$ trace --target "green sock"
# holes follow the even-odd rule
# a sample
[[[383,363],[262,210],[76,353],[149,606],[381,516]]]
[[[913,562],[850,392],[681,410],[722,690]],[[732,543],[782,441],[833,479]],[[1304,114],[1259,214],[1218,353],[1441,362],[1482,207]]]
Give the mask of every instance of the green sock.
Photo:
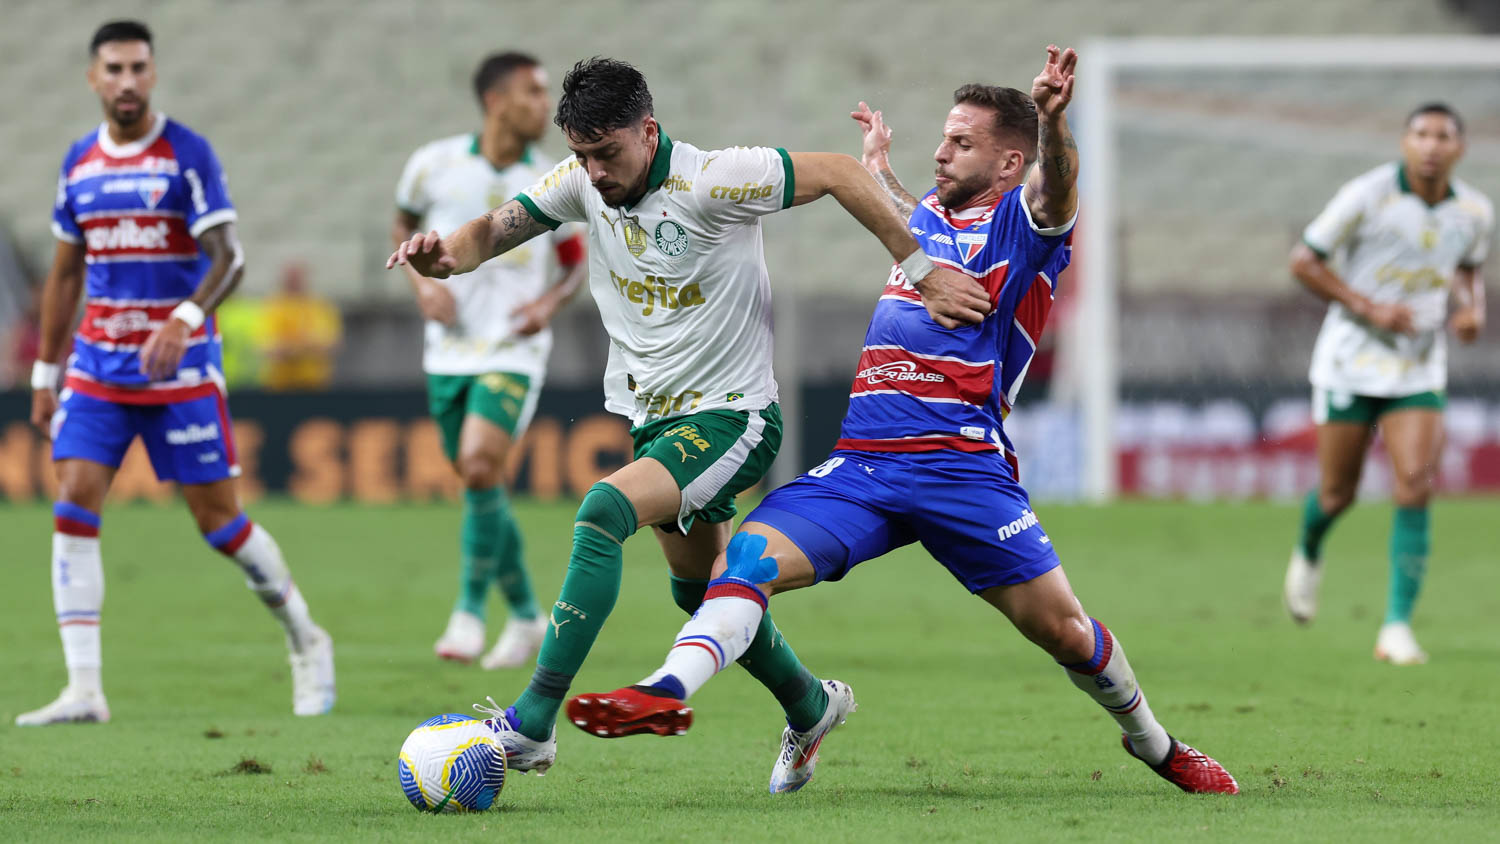
[[[621,584],[623,542],[637,530],[637,515],[631,502],[613,486],[600,482],[591,487],[580,506],[575,523],[573,547],[561,595],[551,611],[552,634],[544,639],[531,682],[514,704],[515,714],[520,717],[519,732],[534,740],[545,740],[551,733],[564,696],[618,598]]]
[[[755,636],[746,652],[737,662],[770,691],[784,709],[788,722],[794,729],[808,729],[824,715],[828,700],[824,685],[806,669],[775,625],[768,611],[763,614]],[[701,605],[708,584],[707,580],[680,577],[673,575],[670,580],[673,599],[681,609],[691,614]]]
[[[1390,542],[1391,573],[1386,622],[1409,622],[1424,577],[1429,549],[1429,511],[1425,508],[1396,508]]]
[[[1300,543],[1300,547],[1305,558],[1311,562],[1320,561],[1321,545],[1327,532],[1338,516],[1325,514],[1321,508],[1317,491],[1313,490],[1307,494],[1304,505]]]
[[[496,488],[484,490],[465,490],[461,531],[461,556],[460,591],[455,610],[471,613],[484,620],[489,587],[495,576],[501,551],[501,522],[499,516],[505,504],[502,491]]]
[[[524,560],[522,536],[505,497],[501,491],[499,515],[500,523],[498,563],[495,572],[496,583],[506,602],[512,617],[525,620],[532,620],[538,617],[539,611]]]

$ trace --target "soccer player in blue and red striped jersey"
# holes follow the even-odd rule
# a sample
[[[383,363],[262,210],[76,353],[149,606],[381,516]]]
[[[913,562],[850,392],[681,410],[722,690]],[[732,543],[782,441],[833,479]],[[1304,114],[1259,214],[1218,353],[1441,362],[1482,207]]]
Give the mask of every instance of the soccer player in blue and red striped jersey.
[[[234,483],[239,471],[222,373],[220,341],[212,311],[236,288],[244,268],[235,228],[236,215],[218,159],[205,139],[149,107],[156,71],[150,30],[138,21],[113,21],[98,28],[91,42],[88,78],[103,107],[106,121],[73,144],[62,161],[54,209],[55,258],[42,295],[40,351],[32,376],[32,421],[50,438],[58,484],[52,555],[53,593],[70,682],[55,702],[15,719],[22,726],[110,719],[102,689],[99,622],[104,590],[100,546],[100,507],[128,447],[139,435],[159,479],[177,482],[205,541],[241,567],[252,589],[285,629],[291,656],[295,713],[314,716],[330,709],[335,695],[331,638],[313,622],[272,536],[242,513]],[[80,294],[87,300],[64,371],[61,362]]]
[[[1187,792],[1237,793],[1236,782],[1217,762],[1169,736],[1152,714],[1121,647],[1109,629],[1083,611],[1018,479],[1018,463],[1003,428],[1045,325],[1059,273],[1067,266],[1076,207],[1077,152],[1064,113],[1072,94],[1076,52],[1049,46],[1047,62],[1028,96],[1020,90],[969,84],[957,89],[936,155],[936,187],[919,201],[905,192],[888,167],[889,134],[880,115],[864,106],[852,115],[864,127],[864,162],[884,185],[931,262],[975,277],[989,292],[991,311],[980,324],[945,328],[929,315],[904,263],[893,267],[867,333],[840,438],[830,459],[771,495],[749,516],[717,564],[704,603],[679,635],[662,668],[635,685],[601,695],[579,695],[568,702],[569,719],[590,734],[609,737],[651,732],[667,736],[685,731],[692,721],[684,700],[740,655],[773,594],[843,577],[855,565],[917,541],[963,585],[998,609],[1026,636],[1066,669],[1067,676],[1119,722],[1126,751]],[[770,791],[795,791],[811,778],[820,742],[856,708],[847,685],[824,680],[833,705],[811,730],[786,729]]]

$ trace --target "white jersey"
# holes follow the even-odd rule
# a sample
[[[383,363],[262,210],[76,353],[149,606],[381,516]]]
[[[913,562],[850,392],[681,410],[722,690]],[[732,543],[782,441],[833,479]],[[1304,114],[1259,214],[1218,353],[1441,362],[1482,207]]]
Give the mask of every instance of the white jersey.
[[[487,262],[474,272],[441,280],[455,296],[458,322],[452,326],[429,320],[425,325],[424,371],[433,374],[468,375],[509,371],[531,377],[534,384],[540,384],[553,339],[550,327],[528,337],[514,335],[514,309],[543,295],[558,273],[558,254],[570,248],[569,239],[577,237],[576,226],[556,231],[550,244],[539,239]],[[530,149],[519,161],[498,171],[480,152],[478,134],[465,134],[434,141],[418,149],[408,160],[396,189],[396,207],[423,220],[422,228],[446,235],[505,202],[518,191],[535,181],[544,170],[533,162]]]
[[[759,217],[791,206],[794,184],[791,160],[784,150],[760,147],[705,151],[662,135],[649,171],[647,193],[635,206],[608,207],[574,157],[560,162],[548,175],[516,197],[534,218],[552,227],[571,221],[587,222],[591,290],[612,343],[605,379],[606,410],[629,417],[634,424],[712,409],[759,410],[776,401],[777,388],[772,369],[772,306]]]
[[[1486,258],[1494,222],[1493,205],[1487,197],[1463,182],[1452,180],[1449,195],[1432,207],[1411,191],[1402,165],[1391,163],[1376,168],[1345,184],[1304,233],[1304,242],[1332,265],[1348,286],[1377,303],[1402,303],[1413,309],[1415,336],[1381,331],[1354,317],[1342,304],[1331,303],[1314,349],[1309,378],[1315,387],[1339,393],[1380,397],[1397,397],[1446,389],[1445,327],[1451,284],[1458,267],[1477,268]]]

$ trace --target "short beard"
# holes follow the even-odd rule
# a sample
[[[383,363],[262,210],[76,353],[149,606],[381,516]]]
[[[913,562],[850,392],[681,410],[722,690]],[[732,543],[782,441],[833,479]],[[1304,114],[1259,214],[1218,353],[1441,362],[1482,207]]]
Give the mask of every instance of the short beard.
[[[939,187],[937,193],[938,200],[943,207],[950,209],[962,208],[987,187],[989,183],[981,177],[976,177],[963,181],[951,181],[947,187]]]
[[[111,118],[115,123],[122,127],[128,127],[133,126],[149,115],[149,107],[147,103],[141,102],[140,107],[134,115],[128,117],[124,115],[117,109],[113,107],[109,109]]]

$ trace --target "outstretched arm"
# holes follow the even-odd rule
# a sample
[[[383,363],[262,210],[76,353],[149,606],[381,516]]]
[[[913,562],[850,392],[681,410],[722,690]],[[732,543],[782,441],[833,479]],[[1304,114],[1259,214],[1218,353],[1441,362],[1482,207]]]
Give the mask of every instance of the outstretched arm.
[[[919,201],[905,189],[893,172],[888,159],[891,131],[884,123],[881,111],[871,111],[866,102],[860,101],[858,111],[851,112],[850,117],[860,124],[863,137],[862,164],[881,185],[898,214],[904,218],[909,219]]]
[[[1077,188],[1078,148],[1068,127],[1065,112],[1073,93],[1077,54],[1072,48],[1060,51],[1055,45],[1048,45],[1046,65],[1033,82],[1032,95],[1038,114],[1038,160],[1026,182],[1026,199],[1033,222],[1040,228],[1053,228],[1067,224],[1074,217],[1077,207]]]
[[[869,231],[876,236],[922,294],[924,304],[935,321],[946,329],[981,322],[992,307],[984,288],[974,279],[952,270],[936,268],[921,249],[909,230],[907,219],[897,215],[881,189],[866,170],[850,156],[834,153],[791,153],[795,182],[793,204],[800,205],[830,194]]]
[[[549,230],[548,226],[534,219],[519,201],[513,199],[480,217],[472,220],[445,238],[438,235],[436,231],[415,235],[400,245],[387,261],[386,268],[390,269],[399,264],[408,265],[420,275],[431,278],[445,278],[450,275],[471,272],[481,264]]]
[[[210,259],[210,266],[192,296],[175,308],[168,319],[153,331],[140,351],[140,370],[153,380],[163,380],[175,374],[187,347],[190,336],[202,325],[207,316],[237,288],[243,276],[244,258],[234,224],[226,222],[209,229],[198,237],[199,246]]]

